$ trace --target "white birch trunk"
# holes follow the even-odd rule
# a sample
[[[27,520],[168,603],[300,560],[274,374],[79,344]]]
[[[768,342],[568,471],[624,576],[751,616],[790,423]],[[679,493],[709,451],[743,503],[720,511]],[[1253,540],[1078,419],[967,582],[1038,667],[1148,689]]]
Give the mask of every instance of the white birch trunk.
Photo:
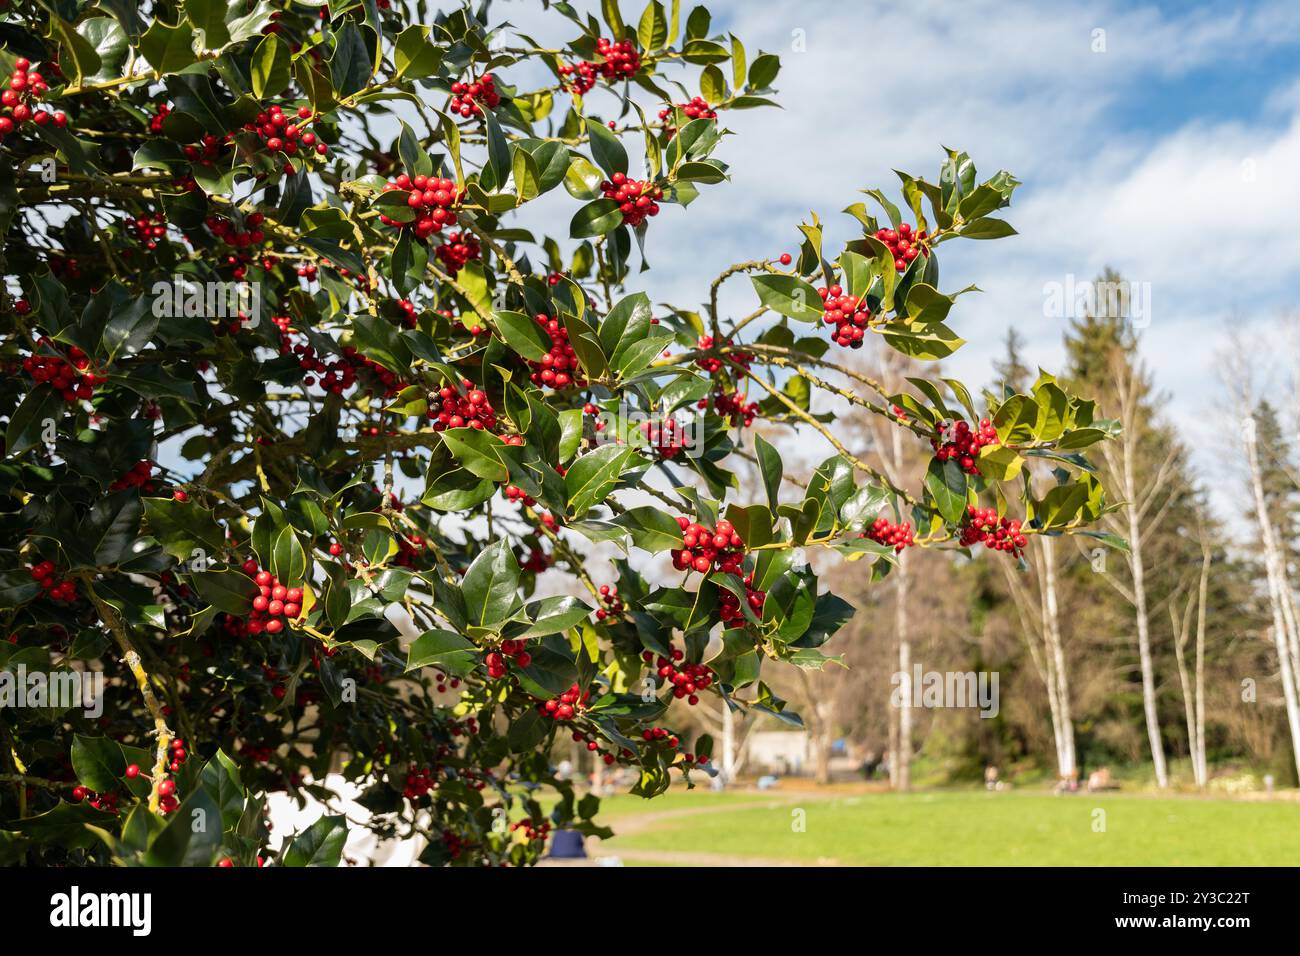
[[[1060,774],[1064,779],[1074,776],[1077,766],[1070,700],[1068,674],[1061,635],[1057,598],[1055,545],[1051,538],[1045,536],[1041,539],[1044,573],[1044,633],[1049,680],[1054,688],[1056,702],[1052,714],[1054,728],[1059,732],[1058,765]]]
[[[904,792],[910,790],[910,765],[912,753],[912,664],[907,603],[910,587],[908,568],[908,553],[905,549],[898,557],[898,565],[896,569],[896,596],[895,623],[898,641],[899,669],[902,675],[898,727],[898,746],[891,762],[891,775],[895,789]]]
[[[1272,525],[1268,516],[1253,420],[1242,429],[1244,447],[1256,517],[1265,561],[1269,595],[1272,614],[1272,633],[1279,660],[1284,697],[1297,772],[1300,773],[1300,704],[1297,700],[1297,662],[1292,655],[1294,615],[1289,613],[1289,589]]]

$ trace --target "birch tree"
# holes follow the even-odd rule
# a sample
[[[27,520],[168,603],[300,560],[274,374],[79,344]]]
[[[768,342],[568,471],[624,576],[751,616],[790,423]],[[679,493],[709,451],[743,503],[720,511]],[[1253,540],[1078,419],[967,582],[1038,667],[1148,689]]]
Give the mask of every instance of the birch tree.
[[[1152,474],[1141,474],[1142,398],[1146,389],[1142,369],[1125,355],[1116,352],[1110,364],[1121,434],[1102,451],[1113,489],[1127,507],[1103,517],[1103,524],[1129,542],[1123,557],[1129,573],[1126,583],[1107,573],[1103,578],[1124,596],[1133,608],[1136,641],[1142,682],[1143,713],[1157,787],[1167,789],[1169,782],[1157,704],[1157,678],[1153,661],[1151,627],[1151,604],[1148,591],[1146,555],[1148,542],[1178,500],[1170,481],[1176,477],[1181,446],[1170,441],[1164,456]]]
[[[1295,765],[1300,774],[1300,700],[1297,696],[1300,672],[1300,636],[1297,632],[1297,616],[1280,544],[1272,521],[1265,492],[1256,416],[1257,396],[1248,351],[1243,342],[1234,334],[1231,346],[1220,356],[1221,374],[1231,399],[1233,411],[1239,423],[1238,434],[1260,549],[1265,567],[1268,601],[1271,614],[1271,635],[1276,651]]]
[[[1206,759],[1204,673],[1206,630],[1210,573],[1213,557],[1213,550],[1203,522],[1198,522],[1197,535],[1202,551],[1202,560],[1197,585],[1189,594],[1181,618],[1176,609],[1176,601],[1169,602],[1169,612],[1187,725],[1189,748],[1195,782],[1198,788],[1205,789],[1208,783],[1208,771]],[[1189,677],[1185,648],[1191,636],[1193,613],[1196,617],[1193,677]]]

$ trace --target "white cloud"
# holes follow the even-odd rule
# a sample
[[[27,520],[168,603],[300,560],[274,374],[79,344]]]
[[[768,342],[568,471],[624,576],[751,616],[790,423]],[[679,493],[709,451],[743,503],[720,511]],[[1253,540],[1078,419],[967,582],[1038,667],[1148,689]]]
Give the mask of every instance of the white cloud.
[[[973,384],[984,383],[1009,323],[1025,333],[1034,362],[1059,367],[1064,321],[1043,315],[1043,283],[1089,279],[1108,264],[1152,289],[1153,320],[1142,345],[1160,387],[1170,393],[1169,419],[1198,442],[1212,417],[1214,353],[1229,315],[1246,317],[1261,334],[1275,335],[1300,279],[1300,232],[1293,223],[1300,202],[1300,82],[1279,78],[1271,89],[1261,78],[1237,118],[1201,114],[1196,97],[1215,93],[1271,51],[1300,45],[1300,4],[1274,1],[1233,7],[973,0],[959,5],[821,2],[778,5],[714,1],[714,29],[735,30],[753,55],[761,48],[781,55],[779,109],[727,113],[723,122],[737,133],[718,152],[732,167],[732,182],[708,188],[687,212],[670,207],[652,224],[647,251],[654,269],[644,281],[657,301],[698,304],[711,278],[732,262],[795,249],[797,222],[815,208],[827,223],[829,249],[856,235],[856,224],[838,212],[870,185],[894,191],[894,167],[934,176],[942,144],[970,151],[984,175],[1005,167],[1025,181],[1008,216],[1022,235],[993,243],[955,243],[945,248],[943,287],[954,289],[976,281],[985,293],[961,298],[951,324],[972,343],[948,365]],[[752,291],[742,278],[724,287],[723,306],[738,314],[753,307]],[[549,207],[568,220],[567,195]],[[792,50],[793,31],[802,31],[805,53]]]

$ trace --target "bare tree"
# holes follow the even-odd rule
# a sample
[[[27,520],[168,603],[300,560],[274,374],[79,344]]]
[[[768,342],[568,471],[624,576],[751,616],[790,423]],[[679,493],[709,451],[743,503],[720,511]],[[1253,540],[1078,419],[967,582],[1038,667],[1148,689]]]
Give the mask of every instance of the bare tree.
[[[1209,578],[1213,555],[1211,544],[1202,521],[1198,521],[1198,537],[1203,552],[1198,584],[1194,592],[1190,592],[1181,619],[1176,608],[1176,598],[1170,601],[1169,609],[1179,676],[1184,702],[1190,752],[1195,782],[1198,788],[1204,789],[1208,783],[1205,736],[1204,663]],[[1194,681],[1189,678],[1186,656],[1186,645],[1190,638],[1193,609],[1197,617],[1195,649]]]
[[[1106,520],[1111,530],[1127,538],[1129,547],[1124,557],[1130,574],[1127,586],[1112,575],[1103,576],[1133,607],[1142,684],[1143,704],[1148,740],[1158,788],[1167,788],[1169,782],[1156,699],[1156,678],[1151,647],[1150,612],[1146,577],[1145,546],[1148,538],[1159,526],[1178,497],[1171,485],[1180,448],[1176,443],[1170,443],[1165,456],[1153,474],[1139,476],[1142,429],[1143,374],[1141,368],[1122,355],[1114,355],[1110,363],[1122,432],[1117,439],[1104,444],[1103,451],[1114,490],[1127,506],[1110,514]]]
[[[714,761],[725,784],[731,784],[742,771],[746,760],[746,747],[749,733],[754,724],[754,711],[745,711],[738,716],[724,700],[716,709],[697,708],[697,715],[705,728],[719,742],[720,749]]]
[[[1297,685],[1300,681],[1300,635],[1294,601],[1277,537],[1271,521],[1263,487],[1262,470],[1253,410],[1256,406],[1252,371],[1249,365],[1249,347],[1235,334],[1231,346],[1221,357],[1220,367],[1223,380],[1233,400],[1233,407],[1239,423],[1238,434],[1242,449],[1265,566],[1272,621],[1271,631],[1277,654],[1295,764],[1300,774],[1300,702],[1297,698]]]
[[[1036,669],[1046,687],[1060,779],[1068,779],[1077,773],[1077,763],[1067,667],[1061,630],[1057,590],[1057,559],[1054,539],[1043,535],[1033,552],[1035,588],[1031,588],[1023,574],[1006,562],[1001,564],[1021,625],[1021,631]]]
[[[898,672],[901,683],[898,688],[898,706],[891,709],[889,774],[892,788],[899,791],[910,790],[914,724],[912,686],[912,639],[909,603],[912,583],[910,553],[905,550],[898,554],[890,576],[894,585],[894,625]],[[911,472],[924,467],[914,448],[903,445],[903,430],[892,426],[876,415],[861,418],[868,440],[880,463],[882,472],[894,485],[905,486]],[[877,352],[875,373],[884,390],[903,391],[908,376],[920,373],[914,362],[889,349]]]

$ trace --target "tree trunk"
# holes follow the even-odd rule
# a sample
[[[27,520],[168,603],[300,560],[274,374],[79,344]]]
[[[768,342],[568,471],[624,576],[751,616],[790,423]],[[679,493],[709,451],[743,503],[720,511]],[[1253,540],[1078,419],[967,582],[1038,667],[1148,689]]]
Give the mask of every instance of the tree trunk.
[[[809,704],[807,710],[810,726],[808,734],[808,743],[811,748],[815,782],[820,785],[831,783],[830,758],[833,740],[833,724],[834,708],[831,702],[817,695],[807,671],[800,669],[798,673],[804,688],[805,696]]]
[[[1204,790],[1208,785],[1208,768],[1206,758],[1204,684],[1204,651],[1208,605],[1208,588],[1212,556],[1210,545],[1202,526],[1201,532],[1203,555],[1202,571],[1198,591],[1198,613],[1195,667],[1195,685],[1196,703],[1195,722],[1196,736],[1193,751],[1197,786]]]
[[[814,780],[819,785],[825,785],[831,782],[830,758],[832,747],[832,736],[824,723],[819,728],[812,740],[814,752]]]
[[[1155,677],[1150,645],[1150,636],[1141,530],[1137,508],[1131,504],[1128,508],[1130,555],[1140,665],[1142,678],[1144,712],[1157,786],[1162,789],[1168,788],[1168,776],[1159,723],[1155,692]],[[1136,489],[1132,449],[1126,449],[1124,456],[1125,483],[1130,491]]]
[[[1041,540],[1043,557],[1044,579],[1043,591],[1044,605],[1044,634],[1048,677],[1050,684],[1049,703],[1054,699],[1053,714],[1054,731],[1059,735],[1058,766],[1061,777],[1068,779],[1075,775],[1077,767],[1075,740],[1073,731],[1068,676],[1060,629],[1056,581],[1056,566],[1053,540],[1044,536]]]
[[[1169,609],[1179,680],[1183,698],[1190,754],[1196,786],[1203,789],[1207,783],[1204,756],[1203,700],[1199,697],[1203,691],[1203,652],[1205,604],[1211,555],[1207,548],[1204,554],[1199,586],[1195,596],[1190,596],[1180,621],[1175,598],[1170,600]],[[1197,642],[1196,683],[1194,688],[1188,671],[1185,649],[1190,638],[1192,612],[1199,605]]]
[[[1288,618],[1295,618],[1289,612],[1289,589],[1272,525],[1268,514],[1254,429],[1248,426],[1243,431],[1243,441],[1255,510],[1265,561],[1270,602],[1272,613],[1272,633],[1279,660],[1284,697],[1297,772],[1300,775],[1300,704],[1297,700],[1296,662],[1292,655],[1292,630]]]
[[[724,700],[723,704],[722,761],[721,774],[724,785],[729,785],[734,779],[736,769],[734,716],[729,705]]]
[[[1032,598],[1021,580],[1021,574],[1007,562],[1001,563],[1011,597],[1015,606],[1030,657],[1047,693],[1059,778],[1066,778],[1076,766],[1073,730],[1069,715],[1068,682],[1055,598],[1054,551],[1048,538],[1044,538],[1045,548],[1036,548],[1033,554],[1036,571],[1037,599]],[[1049,583],[1046,571],[1050,559],[1053,565],[1053,572]],[[1065,711],[1061,706],[1062,696],[1066,702]]]
[[[906,793],[910,788],[910,764],[912,753],[912,671],[911,650],[907,604],[910,587],[908,568],[908,551],[903,551],[898,557],[896,588],[895,622],[898,642],[899,668],[902,677],[900,688],[902,692],[898,718],[898,745],[891,761],[891,778],[895,790]]]

